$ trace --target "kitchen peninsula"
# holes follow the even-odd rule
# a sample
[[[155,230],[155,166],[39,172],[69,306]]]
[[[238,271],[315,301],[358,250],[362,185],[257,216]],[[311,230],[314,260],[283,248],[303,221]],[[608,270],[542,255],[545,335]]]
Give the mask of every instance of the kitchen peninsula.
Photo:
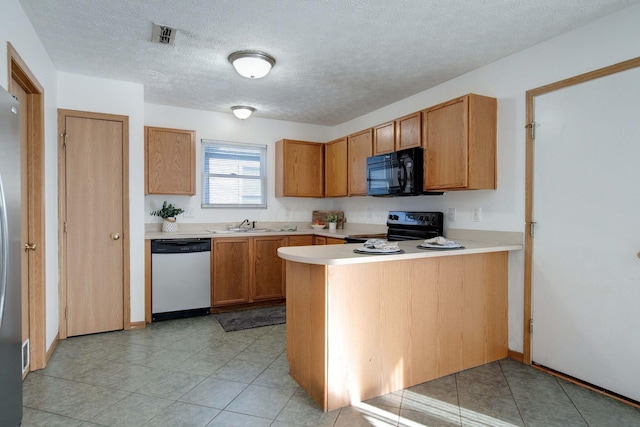
[[[506,357],[508,352],[507,293],[508,251],[521,250],[523,245],[512,243],[489,243],[463,240],[464,249],[432,251],[417,248],[417,241],[398,242],[404,253],[384,255],[357,254],[352,251],[360,244],[327,246],[285,247],[278,249],[278,255],[286,260],[287,338],[287,354],[291,375],[324,411],[328,411],[480,365]]]

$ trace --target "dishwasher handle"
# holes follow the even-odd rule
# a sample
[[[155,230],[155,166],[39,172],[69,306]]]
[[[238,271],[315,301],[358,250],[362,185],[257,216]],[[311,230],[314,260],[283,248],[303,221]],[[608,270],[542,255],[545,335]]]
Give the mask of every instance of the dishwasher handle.
[[[205,252],[211,251],[211,239],[199,238],[192,238],[190,239],[157,239],[151,241],[151,253],[182,253]]]

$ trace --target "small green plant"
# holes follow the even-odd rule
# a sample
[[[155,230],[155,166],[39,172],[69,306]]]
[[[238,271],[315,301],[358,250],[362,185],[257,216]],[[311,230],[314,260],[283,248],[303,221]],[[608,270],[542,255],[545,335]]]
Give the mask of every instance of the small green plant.
[[[184,209],[175,207],[173,204],[167,203],[167,201],[164,201],[162,208],[158,210],[150,212],[150,215],[154,216],[158,216],[165,219],[169,218],[173,218],[180,214],[184,212]]]
[[[330,213],[326,215],[326,221],[330,223],[337,223],[339,218],[337,214],[334,214]]]

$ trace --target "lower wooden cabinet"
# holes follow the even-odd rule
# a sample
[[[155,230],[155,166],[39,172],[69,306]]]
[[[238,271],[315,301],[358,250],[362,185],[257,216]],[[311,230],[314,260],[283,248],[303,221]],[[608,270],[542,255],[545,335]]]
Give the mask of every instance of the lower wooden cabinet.
[[[251,290],[250,301],[256,301],[281,298],[285,298],[284,260],[278,256],[277,251],[279,247],[287,246],[288,237],[280,236],[270,236],[266,237],[258,237],[252,238],[253,248],[253,271],[254,275]]]
[[[316,245],[321,245],[340,244],[344,244],[344,240],[342,239],[329,237],[321,236],[313,236],[313,244]]]
[[[250,238],[225,238],[223,239],[213,239],[212,244],[212,304],[214,307],[218,306],[248,303],[250,299],[251,267],[251,243]]]
[[[284,299],[286,293],[284,260],[277,255],[277,248],[285,246],[299,246],[312,245],[312,235],[298,235],[294,236],[267,236],[212,239],[212,307],[218,307],[247,304],[270,300]]]

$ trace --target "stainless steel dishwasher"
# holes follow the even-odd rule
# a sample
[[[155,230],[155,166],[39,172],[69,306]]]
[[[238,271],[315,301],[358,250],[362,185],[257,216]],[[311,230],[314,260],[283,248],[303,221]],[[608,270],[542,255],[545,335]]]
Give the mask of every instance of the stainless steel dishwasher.
[[[164,320],[209,314],[211,303],[211,239],[163,239],[151,241],[152,292],[152,321]]]

